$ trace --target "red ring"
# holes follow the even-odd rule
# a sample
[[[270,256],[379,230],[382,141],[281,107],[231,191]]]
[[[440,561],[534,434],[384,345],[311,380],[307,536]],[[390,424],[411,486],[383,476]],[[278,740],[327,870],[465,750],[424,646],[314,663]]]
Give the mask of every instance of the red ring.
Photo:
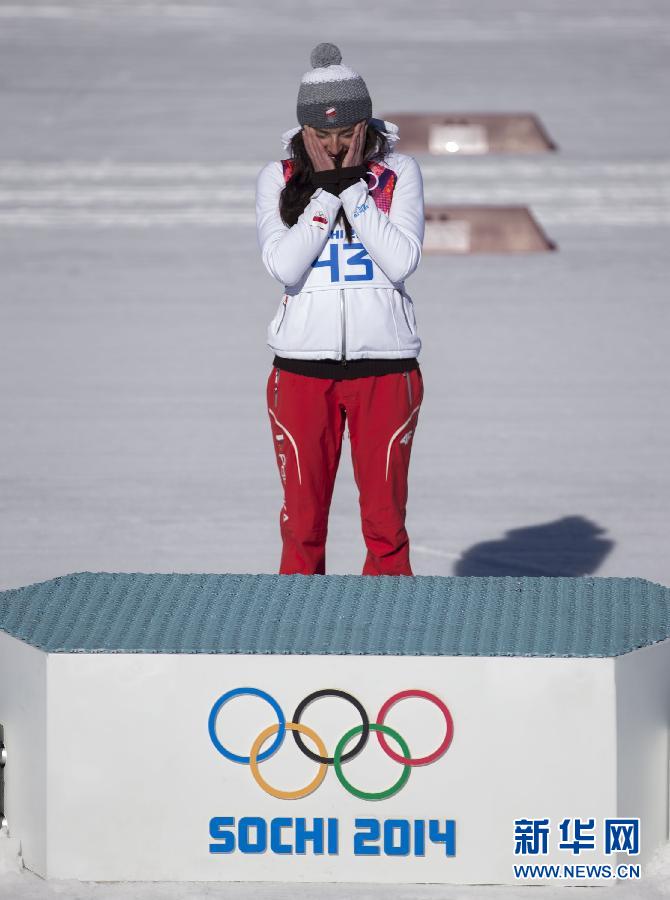
[[[395,694],[386,701],[381,708],[377,717],[376,724],[383,725],[386,716],[390,708],[400,700],[409,697],[414,697],[426,699],[435,704],[444,715],[447,727],[445,738],[437,749],[432,753],[424,757],[415,759],[403,757],[394,751],[388,746],[385,735],[380,731],[376,732],[381,747],[388,756],[400,763],[412,766],[426,765],[433,762],[445,753],[452,741],[454,729],[452,717],[448,708],[437,696],[424,690],[410,689]]]

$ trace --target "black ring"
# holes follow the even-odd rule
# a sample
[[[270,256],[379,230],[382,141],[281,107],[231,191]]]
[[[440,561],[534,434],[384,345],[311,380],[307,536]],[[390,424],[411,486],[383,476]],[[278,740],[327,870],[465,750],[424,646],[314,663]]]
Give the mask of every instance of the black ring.
[[[360,738],[351,750],[341,756],[341,762],[348,761],[360,753],[366,745],[370,731],[368,715],[360,702],[350,694],[338,689],[321,689],[309,695],[303,699],[294,712],[292,720],[294,724],[299,724],[301,716],[307,706],[315,700],[324,696],[332,696],[347,700],[356,708],[362,719],[363,727]],[[309,758],[318,763],[332,765],[335,758],[323,757],[312,751],[304,744],[301,733],[292,731],[297,747]]]

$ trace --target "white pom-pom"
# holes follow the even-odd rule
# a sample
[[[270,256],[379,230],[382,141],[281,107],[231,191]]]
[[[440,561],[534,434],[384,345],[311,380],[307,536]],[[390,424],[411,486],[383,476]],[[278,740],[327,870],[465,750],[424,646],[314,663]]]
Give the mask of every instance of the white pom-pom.
[[[341,62],[342,58],[341,52],[337,46],[331,43],[324,42],[317,45],[312,51],[310,57],[312,68],[318,68],[333,65],[337,65]]]

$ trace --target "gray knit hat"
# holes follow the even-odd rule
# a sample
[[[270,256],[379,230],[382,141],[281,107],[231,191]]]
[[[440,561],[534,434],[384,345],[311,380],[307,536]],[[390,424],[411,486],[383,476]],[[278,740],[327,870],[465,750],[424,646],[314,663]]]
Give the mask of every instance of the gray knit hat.
[[[347,66],[341,64],[342,55],[338,47],[331,43],[320,43],[311,52],[310,59],[312,70],[304,74],[301,80],[297,104],[297,117],[301,126],[306,124],[321,129],[346,126],[363,119],[370,119],[372,115],[372,103],[365,83],[359,74]]]

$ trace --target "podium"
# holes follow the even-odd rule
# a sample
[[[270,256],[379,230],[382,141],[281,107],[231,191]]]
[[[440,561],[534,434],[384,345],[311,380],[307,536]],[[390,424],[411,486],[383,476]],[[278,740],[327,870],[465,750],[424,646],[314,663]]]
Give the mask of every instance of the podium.
[[[83,572],[0,593],[0,717],[6,749],[3,811],[28,868],[46,878],[94,880],[341,882],[474,884],[601,883],[606,868],[633,879],[668,834],[668,757],[670,721],[670,589],[636,578],[310,576],[108,573]]]

